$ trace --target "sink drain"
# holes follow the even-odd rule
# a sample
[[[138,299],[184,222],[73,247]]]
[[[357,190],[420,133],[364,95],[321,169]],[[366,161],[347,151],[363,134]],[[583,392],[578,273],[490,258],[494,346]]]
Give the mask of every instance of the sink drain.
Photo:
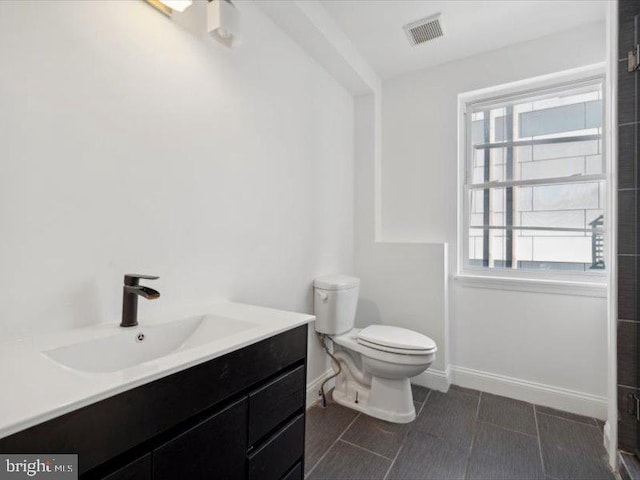
[[[136,337],[136,341],[139,343],[143,341],[144,341],[145,337],[144,333],[138,333]]]

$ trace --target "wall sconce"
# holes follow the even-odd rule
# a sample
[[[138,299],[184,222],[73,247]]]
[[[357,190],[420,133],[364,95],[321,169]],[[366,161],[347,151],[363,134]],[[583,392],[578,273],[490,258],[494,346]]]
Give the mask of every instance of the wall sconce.
[[[148,3],[166,15],[171,15],[175,11],[182,13],[193,4],[193,0],[146,0]]]
[[[207,6],[207,28],[209,33],[220,42],[228,47],[230,47],[237,42],[238,36],[239,18],[239,14],[235,6],[228,0],[209,0]]]

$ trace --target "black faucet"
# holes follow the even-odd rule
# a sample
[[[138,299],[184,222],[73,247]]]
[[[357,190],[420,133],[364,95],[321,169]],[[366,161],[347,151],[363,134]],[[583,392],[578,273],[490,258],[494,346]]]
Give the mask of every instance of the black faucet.
[[[139,279],[151,280],[155,280],[160,277],[155,276],[132,274],[126,274],[124,277],[122,318],[120,327],[132,327],[138,325],[137,317],[138,295],[147,299],[152,300],[159,298],[160,294],[159,292],[151,288],[139,285]]]

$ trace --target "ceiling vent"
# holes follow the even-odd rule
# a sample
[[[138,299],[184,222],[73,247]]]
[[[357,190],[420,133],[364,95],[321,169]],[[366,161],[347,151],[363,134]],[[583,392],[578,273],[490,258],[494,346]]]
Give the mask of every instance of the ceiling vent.
[[[412,46],[420,45],[436,38],[443,36],[443,33],[440,21],[441,14],[439,13],[408,24],[403,27]]]

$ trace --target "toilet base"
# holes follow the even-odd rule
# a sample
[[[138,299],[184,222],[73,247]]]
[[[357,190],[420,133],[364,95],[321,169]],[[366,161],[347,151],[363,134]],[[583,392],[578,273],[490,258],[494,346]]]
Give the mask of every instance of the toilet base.
[[[337,379],[336,386],[333,392],[333,399],[339,404],[366,414],[370,416],[394,423],[408,423],[414,420],[416,416],[409,379],[405,378],[399,379],[391,379],[372,377],[370,386],[364,386],[360,383],[347,380],[343,377]]]

